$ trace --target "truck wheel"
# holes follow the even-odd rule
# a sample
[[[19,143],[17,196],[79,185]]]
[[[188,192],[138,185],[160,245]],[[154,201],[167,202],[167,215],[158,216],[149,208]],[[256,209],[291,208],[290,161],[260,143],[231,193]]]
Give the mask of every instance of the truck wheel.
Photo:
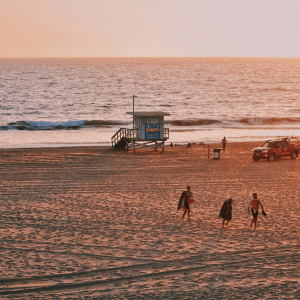
[[[276,156],[275,153],[271,153],[269,157],[268,156],[268,161],[272,162],[275,161]]]
[[[291,155],[291,159],[296,159],[297,157],[298,156],[296,151],[293,151]]]
[[[254,162],[255,161],[259,161],[259,158],[254,156],[253,157]]]

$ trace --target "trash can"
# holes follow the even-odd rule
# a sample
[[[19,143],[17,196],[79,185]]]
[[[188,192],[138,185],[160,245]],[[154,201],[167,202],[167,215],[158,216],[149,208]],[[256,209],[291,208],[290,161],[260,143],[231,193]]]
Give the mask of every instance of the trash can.
[[[220,154],[221,148],[214,148],[213,151],[213,159],[219,159],[220,158]]]

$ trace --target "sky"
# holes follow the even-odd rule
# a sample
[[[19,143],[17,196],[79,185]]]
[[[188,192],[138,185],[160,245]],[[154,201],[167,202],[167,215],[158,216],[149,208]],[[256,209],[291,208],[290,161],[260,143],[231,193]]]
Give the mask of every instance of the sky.
[[[0,57],[300,57],[300,52],[300,0],[294,0],[0,0]]]

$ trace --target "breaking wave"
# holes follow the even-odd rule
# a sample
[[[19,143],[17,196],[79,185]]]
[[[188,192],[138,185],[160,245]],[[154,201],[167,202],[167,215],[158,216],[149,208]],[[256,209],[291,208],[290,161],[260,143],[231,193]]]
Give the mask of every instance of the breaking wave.
[[[207,119],[173,120],[165,120],[165,124],[184,129],[189,130],[188,128],[205,126],[208,127],[238,128],[242,128],[251,126],[256,127],[258,126],[263,127],[269,127],[278,124],[300,124],[300,118],[279,118],[275,117],[265,118],[246,118],[226,120]],[[82,120],[78,121],[64,121],[60,122],[40,121],[22,121],[12,122],[5,124],[0,124],[0,130],[40,130],[77,130],[82,128],[105,127],[110,127],[125,126],[133,123],[129,121],[99,120]]]
[[[170,124],[174,126],[197,126],[206,125],[221,124],[222,122],[218,120],[208,119],[198,119],[194,120],[175,120],[165,121],[166,124]]]
[[[246,125],[250,126],[263,125],[284,124],[282,123],[289,124],[300,123],[300,118],[281,118],[277,117],[263,118],[254,118],[244,117],[246,118],[234,119],[219,120],[213,119],[204,119],[182,120],[169,120],[164,122],[173,126],[189,127],[192,126],[217,125],[225,127],[230,127],[234,126],[238,127]]]
[[[39,121],[22,121],[12,122],[5,124],[0,124],[0,130],[8,130],[12,129],[19,130],[75,130],[87,127],[108,127],[122,125],[129,123],[127,122],[114,121],[96,120],[83,120],[79,121],[67,121],[61,122]]]
[[[253,125],[267,125],[278,124],[287,123],[285,124],[292,123],[300,123],[300,118],[284,118],[274,117],[270,117],[268,118],[243,118],[238,120],[238,122],[242,124]]]

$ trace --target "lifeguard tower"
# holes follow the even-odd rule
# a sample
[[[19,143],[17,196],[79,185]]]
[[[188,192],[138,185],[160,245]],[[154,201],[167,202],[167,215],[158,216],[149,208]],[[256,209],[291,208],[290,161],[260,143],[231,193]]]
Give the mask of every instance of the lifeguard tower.
[[[127,149],[132,148],[134,152],[139,149],[150,147],[155,149],[156,152],[160,147],[164,153],[164,143],[169,137],[169,128],[164,128],[164,116],[169,116],[170,114],[164,112],[158,111],[146,111],[136,112],[127,112],[127,114],[131,114],[133,117],[133,129],[125,128],[120,128],[116,134],[111,138],[112,146],[118,148],[123,148],[127,147]]]

